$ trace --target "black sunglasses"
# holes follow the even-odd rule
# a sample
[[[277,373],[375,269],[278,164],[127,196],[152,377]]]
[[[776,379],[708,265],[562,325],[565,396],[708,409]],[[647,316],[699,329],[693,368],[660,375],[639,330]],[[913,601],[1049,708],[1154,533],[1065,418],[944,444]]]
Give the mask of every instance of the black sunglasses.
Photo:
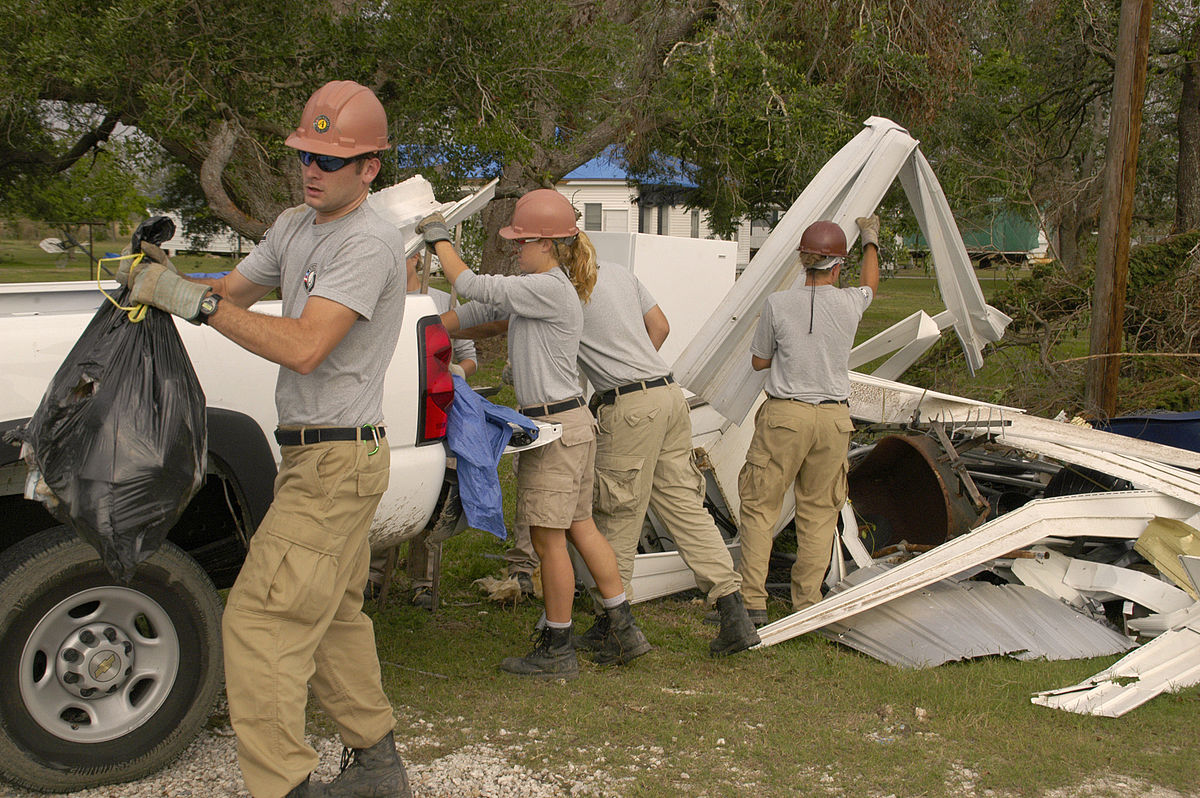
[[[299,158],[303,165],[308,166],[314,162],[321,171],[329,173],[338,171],[350,163],[372,157],[372,153],[366,153],[347,158],[316,154],[305,151],[298,151]]]

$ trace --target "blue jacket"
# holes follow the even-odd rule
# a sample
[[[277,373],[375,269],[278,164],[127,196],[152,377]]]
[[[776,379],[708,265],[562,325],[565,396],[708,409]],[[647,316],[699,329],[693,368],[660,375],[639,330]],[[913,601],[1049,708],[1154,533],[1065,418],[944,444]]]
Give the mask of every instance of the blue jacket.
[[[512,437],[514,425],[536,440],[539,428],[533,421],[509,408],[495,404],[478,395],[461,377],[454,376],[454,397],[448,416],[447,441],[451,452],[456,456],[460,498],[470,527],[487,531],[502,539],[506,538],[502,496],[497,469],[500,457]]]

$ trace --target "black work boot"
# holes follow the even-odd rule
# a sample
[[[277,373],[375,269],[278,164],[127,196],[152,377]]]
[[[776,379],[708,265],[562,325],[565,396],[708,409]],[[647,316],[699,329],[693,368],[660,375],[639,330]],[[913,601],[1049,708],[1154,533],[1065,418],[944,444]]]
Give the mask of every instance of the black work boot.
[[[648,653],[652,648],[642,632],[633,619],[629,602],[625,601],[619,606],[605,610],[609,623],[609,630],[593,657],[594,662],[601,665],[614,664],[627,664],[637,657]]]
[[[323,791],[314,792],[311,786],[309,795],[326,796],[333,798],[413,798],[404,767],[396,751],[393,733],[389,731],[379,742],[367,748],[343,749],[341,773],[332,781],[318,788]]]
[[[304,781],[291,789],[284,798],[318,798],[329,795],[325,790],[325,785],[310,783],[310,777],[306,777]]]
[[[740,591],[735,592],[717,599],[716,604],[720,619],[720,627],[718,635],[710,644],[710,655],[715,657],[727,655],[747,649],[761,642],[758,634],[746,610]]]
[[[598,651],[609,631],[611,623],[608,613],[598,612],[594,617],[594,621],[591,627],[581,635],[573,637],[574,646],[577,650]]]
[[[524,657],[507,657],[500,664],[501,669],[510,673],[544,679],[572,679],[578,676],[578,663],[572,641],[572,627],[562,628],[545,627],[535,632],[535,645],[532,651]]]

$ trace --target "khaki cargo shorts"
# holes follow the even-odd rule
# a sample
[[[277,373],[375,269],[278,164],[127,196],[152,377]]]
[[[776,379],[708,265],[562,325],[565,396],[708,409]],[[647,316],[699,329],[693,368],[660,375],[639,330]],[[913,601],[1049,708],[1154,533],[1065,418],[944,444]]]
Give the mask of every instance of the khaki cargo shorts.
[[[562,438],[554,442],[518,455],[516,465],[518,496],[516,506],[517,524],[565,530],[575,521],[590,518],[592,511],[594,465],[596,450],[594,420],[587,408],[581,407],[537,419],[563,424]]]

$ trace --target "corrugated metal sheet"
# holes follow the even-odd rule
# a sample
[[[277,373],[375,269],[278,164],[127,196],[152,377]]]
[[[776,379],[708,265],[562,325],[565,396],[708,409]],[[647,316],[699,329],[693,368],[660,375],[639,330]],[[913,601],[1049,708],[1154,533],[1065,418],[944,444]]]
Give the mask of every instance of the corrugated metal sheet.
[[[947,662],[993,655],[1010,655],[1022,660],[1042,658],[1050,660],[1083,658],[1116,654],[1126,651],[1133,645],[1128,638],[1033,588],[1021,585],[997,585],[983,582],[943,580],[820,630],[822,635],[889,664],[916,669],[933,667]],[[852,573],[838,588],[846,588],[880,575],[892,566],[879,564]]]
[[[835,595],[828,596],[819,603],[762,627],[758,632],[764,646],[775,644],[853,616],[1032,544],[1045,537],[1136,538],[1153,516],[1187,518],[1195,512],[1196,505],[1151,492],[1115,492],[1036,500],[984,524],[886,572]]]

